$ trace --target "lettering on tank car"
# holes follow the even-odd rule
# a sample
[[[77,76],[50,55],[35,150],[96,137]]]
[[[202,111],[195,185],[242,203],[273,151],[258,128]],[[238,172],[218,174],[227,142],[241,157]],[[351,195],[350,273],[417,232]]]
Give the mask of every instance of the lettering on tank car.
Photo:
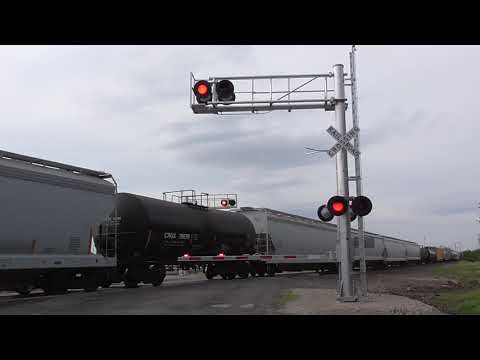
[[[167,239],[163,241],[163,245],[165,246],[174,247],[181,247],[185,246],[185,242],[184,240],[172,239]]]
[[[164,233],[164,239],[177,239],[177,238],[181,240],[189,240],[191,236],[191,234],[186,233],[178,233],[180,234],[174,233]]]

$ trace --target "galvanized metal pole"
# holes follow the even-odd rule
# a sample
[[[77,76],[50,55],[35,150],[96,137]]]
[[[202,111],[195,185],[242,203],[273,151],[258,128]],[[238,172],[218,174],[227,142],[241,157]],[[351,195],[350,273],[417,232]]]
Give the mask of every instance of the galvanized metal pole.
[[[367,296],[368,288],[366,270],[366,262],[364,228],[364,220],[362,216],[358,216],[357,220],[358,222],[359,253],[360,271],[360,287],[362,296]],[[350,54],[351,83],[352,103],[352,114],[353,126],[360,128],[359,124],[357,83],[356,72],[355,52],[356,50],[354,45]],[[356,196],[361,196],[363,190],[362,185],[361,162],[360,155],[355,159]],[[360,150],[360,134],[357,134],[354,139],[354,149],[358,151]]]
[[[352,278],[352,263],[349,243],[350,239],[350,225],[349,212],[347,211],[344,215],[337,217],[337,223],[339,231],[340,263],[341,264],[339,273],[341,277],[338,298],[341,301],[356,301]],[[335,84],[335,114],[336,128],[343,137],[346,133],[345,106],[346,108],[345,99],[344,68],[343,64],[335,64],[333,69]],[[337,171],[337,194],[348,199],[349,196],[347,150],[343,148],[338,153],[336,157]]]

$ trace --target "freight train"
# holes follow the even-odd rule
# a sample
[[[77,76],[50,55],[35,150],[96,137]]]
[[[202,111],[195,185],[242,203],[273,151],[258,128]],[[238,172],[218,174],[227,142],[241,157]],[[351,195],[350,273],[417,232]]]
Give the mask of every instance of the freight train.
[[[1,210],[0,245],[0,289],[13,290],[26,296],[33,288],[41,288],[47,293],[65,293],[68,289],[81,288],[89,292],[121,282],[127,287],[136,287],[141,283],[159,286],[166,276],[165,266],[175,264],[189,265],[194,264],[203,265],[206,277],[210,279],[218,275],[225,279],[240,277],[273,275],[278,272],[300,270],[337,271],[336,226],[324,222],[269,209],[241,208],[236,211],[224,211],[189,203],[176,203],[128,193],[117,193],[116,182],[111,174],[12,153],[0,151],[0,198],[4,205]],[[455,259],[455,254],[444,251],[440,257],[437,249],[423,249],[416,243],[372,233],[365,233],[365,247],[367,266],[378,267]],[[352,230],[351,252],[357,267],[359,259],[357,231]]]
[[[335,225],[270,209],[245,207],[235,211],[221,211],[189,203],[180,204],[122,192],[117,197],[116,213],[120,221],[117,225],[117,256],[118,266],[106,285],[123,281],[127,287],[136,287],[140,282],[159,285],[165,277],[165,265],[182,263],[188,265],[194,264],[204,266],[206,278],[211,279],[218,275],[225,279],[240,277],[273,275],[278,272],[305,270],[337,271],[337,230]],[[425,262],[425,254],[420,245],[413,242],[373,233],[365,232],[365,250],[367,266],[374,268]],[[95,243],[101,254],[107,255],[101,244],[107,244],[110,249],[114,249],[112,225],[104,223],[95,238]],[[359,242],[357,230],[352,229],[351,251],[353,255],[353,266],[359,266]],[[110,233],[110,241],[104,240]]]
[[[253,266],[255,275],[262,276],[266,274],[271,276],[278,272],[287,271],[309,270],[336,271],[337,267],[337,226],[324,222],[271,209],[244,207],[235,212],[249,218],[255,229],[257,242],[256,253],[261,255],[247,257],[249,263]],[[382,268],[393,266],[405,265],[410,263],[421,264],[424,260],[426,255],[422,247],[413,242],[374,233],[364,232],[366,265],[371,268]],[[242,265],[242,261],[238,261],[234,256],[196,256],[196,254],[187,254],[183,258],[179,258],[179,262],[204,264],[207,268],[207,278],[211,278],[216,275],[229,278],[235,277],[235,264]],[[350,251],[353,256],[353,266],[358,268],[360,259],[359,246],[359,235],[357,230],[351,229],[352,238]],[[320,258],[316,255],[325,255]]]

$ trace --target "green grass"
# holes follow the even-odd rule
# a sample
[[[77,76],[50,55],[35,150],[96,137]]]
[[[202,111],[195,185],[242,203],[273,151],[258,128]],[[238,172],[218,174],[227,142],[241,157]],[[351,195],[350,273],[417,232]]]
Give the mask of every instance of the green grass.
[[[480,261],[480,249],[476,250],[471,251],[471,250],[464,251],[462,255],[463,255],[464,260],[469,261]]]
[[[480,289],[476,289],[474,290],[465,291],[457,292],[449,292],[441,293],[434,301],[436,306],[443,308],[449,313],[453,314],[462,315],[480,315]]]
[[[293,301],[299,298],[299,295],[294,293],[291,289],[287,293],[283,294],[279,301],[278,300],[279,305],[285,305],[287,302],[292,301]]]
[[[441,267],[435,269],[433,273],[437,276],[458,281],[464,288],[448,291],[442,291],[433,301],[435,306],[441,308],[448,313],[462,315],[480,315],[480,262],[462,261],[451,266]]]
[[[480,262],[475,262],[461,261],[451,266],[445,267],[441,267],[434,269],[434,274],[438,276],[456,280],[460,282],[464,286],[469,287],[473,287],[480,286]]]

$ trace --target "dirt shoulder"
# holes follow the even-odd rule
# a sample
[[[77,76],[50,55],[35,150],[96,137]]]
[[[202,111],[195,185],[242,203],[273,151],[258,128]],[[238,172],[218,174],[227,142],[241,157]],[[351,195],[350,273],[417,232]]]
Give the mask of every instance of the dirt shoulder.
[[[393,268],[378,273],[372,272],[368,274],[369,280],[369,292],[378,293],[390,294],[407,297],[435,307],[444,313],[453,314],[480,314],[480,309],[475,300],[480,295],[480,263],[456,262],[443,263],[418,266],[411,266],[400,268]]]
[[[297,288],[288,290],[284,295],[283,305],[279,312],[284,314],[295,315],[441,315],[442,313],[433,307],[416,300],[406,297],[383,293],[372,293],[356,302],[338,302],[337,297],[336,290],[332,289],[316,289]]]
[[[307,288],[300,286],[290,289],[282,294],[279,304],[279,312],[285,314],[314,314],[321,315],[325,314],[392,315],[429,315],[452,314],[480,314],[480,263],[458,262],[444,263],[395,267],[379,271],[371,271],[367,272],[369,293],[368,297],[353,303],[339,303],[336,298],[336,292],[332,287],[328,289],[320,287]],[[355,276],[358,280],[358,272]]]

